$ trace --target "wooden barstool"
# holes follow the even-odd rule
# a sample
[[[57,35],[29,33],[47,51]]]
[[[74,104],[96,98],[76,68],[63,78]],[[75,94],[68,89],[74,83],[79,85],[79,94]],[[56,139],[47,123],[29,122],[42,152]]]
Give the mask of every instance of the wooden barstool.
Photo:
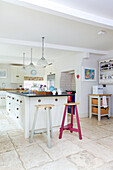
[[[51,145],[50,138],[50,134],[51,132],[51,137],[53,137],[52,124],[51,114],[50,109],[53,109],[51,108],[55,105],[49,104],[45,104],[47,105],[35,105],[35,106],[37,110],[35,114],[32,128],[31,134],[30,143],[32,143],[32,140],[35,132],[34,128],[35,129],[36,122],[38,113],[38,109],[42,107],[46,110],[46,114],[47,126],[47,131],[45,132],[47,132],[48,146],[50,149]],[[42,134],[43,132],[42,130],[42,132],[40,131]]]
[[[78,113],[77,106],[79,103],[68,103],[64,104],[65,106],[64,113],[62,121],[62,124],[60,130],[59,139],[63,138],[62,137],[63,130],[68,130],[72,133],[74,131],[79,133],[79,138],[81,141],[82,137],[81,130],[80,126]],[[71,106],[71,123],[65,126],[64,127],[65,118],[66,114],[67,106]],[[77,127],[79,128],[75,129],[77,128],[73,128],[73,106],[75,106],[76,117],[77,123]]]

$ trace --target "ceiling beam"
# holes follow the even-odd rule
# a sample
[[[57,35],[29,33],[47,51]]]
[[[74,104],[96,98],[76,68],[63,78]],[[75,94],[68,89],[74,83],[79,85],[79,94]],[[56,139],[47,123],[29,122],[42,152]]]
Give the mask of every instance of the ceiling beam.
[[[45,48],[53,49],[62,50],[68,51],[79,52],[84,52],[88,53],[101,54],[105,55],[108,54],[108,51],[103,51],[92,49],[83,48],[70,46],[62,45],[53,44],[45,43]],[[38,42],[30,41],[19,40],[11,39],[4,38],[0,38],[0,43],[5,44],[20,45],[24,46],[37,47],[41,47],[42,43]]]
[[[90,13],[85,12],[72,8],[62,5],[59,4],[48,0],[1,0],[3,1],[14,4],[28,8],[40,11],[51,14],[58,16],[60,16],[69,19],[79,21],[84,23],[88,23],[89,24],[103,27],[108,29],[112,29],[113,31],[113,20],[108,18],[104,18]]]

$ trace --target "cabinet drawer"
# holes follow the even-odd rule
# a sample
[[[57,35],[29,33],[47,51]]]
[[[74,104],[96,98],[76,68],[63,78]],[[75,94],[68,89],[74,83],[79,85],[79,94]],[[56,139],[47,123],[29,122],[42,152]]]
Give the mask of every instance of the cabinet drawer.
[[[109,108],[101,108],[100,112],[102,113],[100,114],[108,114]],[[92,111],[93,113],[97,113],[98,115],[98,107],[92,107]]]
[[[92,99],[92,104],[97,105],[98,105],[98,99]],[[100,101],[100,105],[102,106],[102,98]],[[107,106],[108,104],[108,98],[106,99],[107,101]]]

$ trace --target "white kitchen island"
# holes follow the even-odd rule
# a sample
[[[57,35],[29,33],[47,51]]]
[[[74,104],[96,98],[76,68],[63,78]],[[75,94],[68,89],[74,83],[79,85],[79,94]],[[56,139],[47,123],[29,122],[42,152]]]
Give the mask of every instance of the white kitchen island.
[[[53,128],[56,127],[60,127],[62,119],[64,108],[64,103],[67,103],[67,94],[59,95],[44,95],[46,96],[41,95],[23,94],[15,92],[7,92],[6,101],[6,109],[8,114],[24,129],[25,134],[25,138],[29,138],[29,134],[32,128],[32,124],[33,122],[34,116],[36,109],[34,106],[34,105],[45,104],[53,104],[54,106],[51,111],[52,113],[52,124]],[[46,111],[42,108],[40,108],[35,129],[36,130],[45,129],[46,127]],[[66,117],[66,122],[64,123],[67,123],[67,119]]]

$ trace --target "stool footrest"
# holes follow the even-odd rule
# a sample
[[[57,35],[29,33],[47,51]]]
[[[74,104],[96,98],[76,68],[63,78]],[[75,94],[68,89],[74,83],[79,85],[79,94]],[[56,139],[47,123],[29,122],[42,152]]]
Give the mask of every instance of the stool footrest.
[[[76,132],[79,132],[79,130],[75,128],[73,128],[71,124],[69,124],[65,126],[64,125],[63,130],[68,130]]]

